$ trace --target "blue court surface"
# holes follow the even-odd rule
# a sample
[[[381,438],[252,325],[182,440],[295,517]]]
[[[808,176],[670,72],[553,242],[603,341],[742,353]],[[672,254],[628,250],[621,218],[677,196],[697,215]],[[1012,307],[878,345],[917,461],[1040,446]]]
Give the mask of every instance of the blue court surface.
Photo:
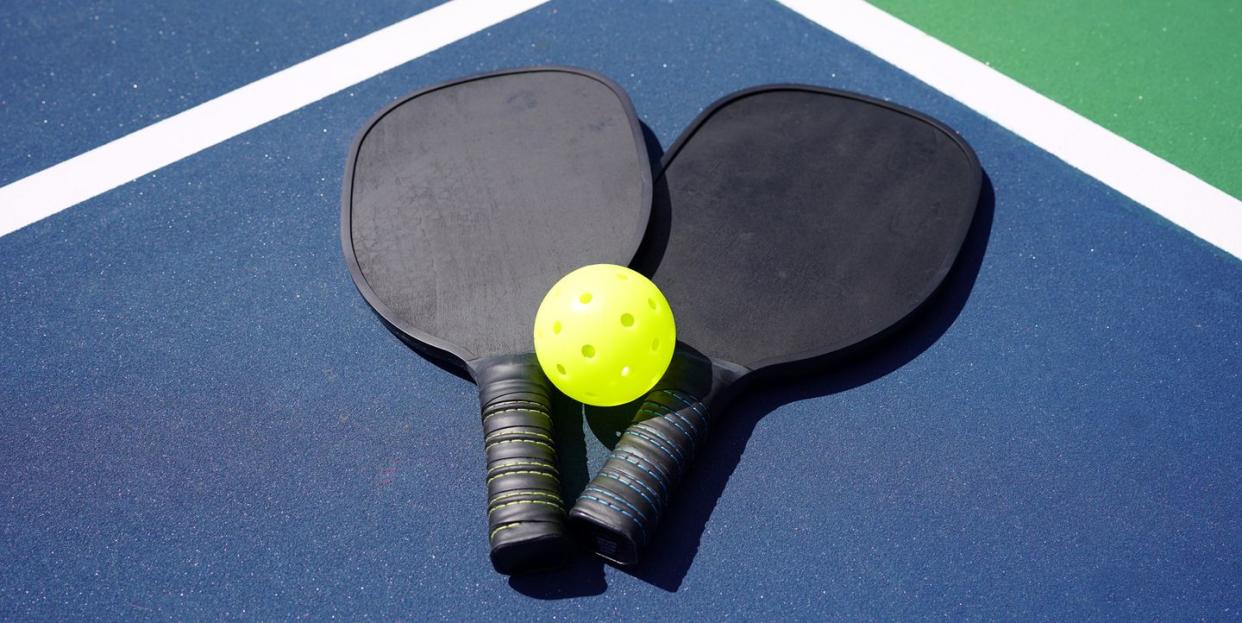
[[[859,47],[775,2],[559,0],[536,7],[3,236],[0,252],[0,620],[432,620],[1237,619],[1242,609],[1242,262]],[[930,309],[881,350],[816,374],[758,387],[724,413],[690,475],[693,483],[667,514],[643,564],[627,571],[584,556],[564,570],[509,579],[488,564],[481,431],[475,387],[415,355],[381,325],[356,291],[342,258],[339,235],[340,189],[348,145],[369,115],[405,93],[466,74],[536,64],[568,64],[600,72],[619,81],[664,147],[710,102],[738,88],[794,81],[857,91],[924,111],[958,130],[975,147],[987,176],[984,201],[960,264]],[[10,7],[0,19],[0,187],[434,6],[433,2],[214,3],[56,0]],[[603,427],[571,407],[557,416],[566,489],[581,488],[608,453]]]

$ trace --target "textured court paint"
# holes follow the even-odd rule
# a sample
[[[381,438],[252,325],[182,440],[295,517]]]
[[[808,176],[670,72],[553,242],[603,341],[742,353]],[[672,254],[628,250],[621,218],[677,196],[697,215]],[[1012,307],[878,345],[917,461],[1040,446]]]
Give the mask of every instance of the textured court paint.
[[[1242,592],[1242,430],[1236,414],[1242,397],[1242,273],[1236,261],[909,76],[773,3],[570,1],[541,7],[0,239],[0,620],[577,620],[1071,619],[1236,619]],[[494,573],[487,560],[476,388],[416,357],[381,327],[353,287],[338,246],[340,180],[349,143],[369,114],[411,90],[469,73],[540,62],[584,65],[619,79],[665,146],[712,99],[759,82],[802,81],[861,91],[921,109],[960,130],[976,149],[996,193],[992,232],[977,282],[960,315],[932,345],[906,344],[891,358],[757,393],[720,421],[696,466],[706,476],[696,498],[670,508],[653,549],[662,554],[633,575],[587,560],[562,573],[511,581]],[[568,412],[562,438],[567,480],[585,481],[587,470],[608,453]],[[60,64],[82,60],[41,41]]]
[[[1010,2],[891,0],[870,0],[874,4],[1001,71],[1224,190],[1242,199],[1242,64],[1242,4],[1227,0],[1111,0],[1088,2],[1069,0],[1015,0]]]
[[[279,70],[439,4],[444,0],[320,0],[310,12],[298,0],[272,0],[258,3],[241,0],[222,0],[205,3],[152,0],[43,0],[35,10],[0,10],[0,125],[4,148],[0,150],[0,186],[35,172]]]
[[[336,92],[468,36],[540,4],[547,0],[452,0],[272,74],[0,188],[0,235],[6,234],[279,117]]]

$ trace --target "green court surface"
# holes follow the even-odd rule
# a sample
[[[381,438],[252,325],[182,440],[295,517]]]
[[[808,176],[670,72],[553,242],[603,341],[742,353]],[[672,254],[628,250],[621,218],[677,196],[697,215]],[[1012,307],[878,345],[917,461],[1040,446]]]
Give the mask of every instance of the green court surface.
[[[1231,0],[1015,0],[992,2],[976,0],[872,0],[873,4],[1051,98],[1236,197],[1242,197],[1242,29],[1242,2]]]

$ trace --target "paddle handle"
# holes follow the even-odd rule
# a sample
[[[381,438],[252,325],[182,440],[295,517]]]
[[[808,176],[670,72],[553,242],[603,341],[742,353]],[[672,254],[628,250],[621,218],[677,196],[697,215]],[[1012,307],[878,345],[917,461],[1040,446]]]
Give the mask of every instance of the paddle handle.
[[[479,384],[486,464],[490,556],[495,570],[508,574],[563,565],[570,551],[570,543],[564,522],[565,514],[553,435],[551,412],[551,386],[531,354],[493,362],[475,375]]]
[[[707,433],[709,416],[706,405],[696,397],[676,389],[657,389],[648,394],[637,415],[618,442],[608,460],[597,475],[586,487],[570,511],[569,518],[573,528],[588,538],[588,544],[601,556],[622,565],[636,564],[641,550],[648,541],[669,501],[672,492]]]

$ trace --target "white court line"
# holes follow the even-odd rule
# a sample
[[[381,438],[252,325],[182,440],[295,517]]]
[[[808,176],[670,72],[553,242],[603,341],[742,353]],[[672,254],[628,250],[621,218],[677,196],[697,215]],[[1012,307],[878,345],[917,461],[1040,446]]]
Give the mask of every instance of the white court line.
[[[545,3],[548,0],[453,0],[244,86],[0,188],[0,237],[314,102]]]
[[[1242,259],[1242,202],[1224,192],[980,62],[861,0],[776,0],[783,5],[865,49],[987,117],[1231,255]]]

